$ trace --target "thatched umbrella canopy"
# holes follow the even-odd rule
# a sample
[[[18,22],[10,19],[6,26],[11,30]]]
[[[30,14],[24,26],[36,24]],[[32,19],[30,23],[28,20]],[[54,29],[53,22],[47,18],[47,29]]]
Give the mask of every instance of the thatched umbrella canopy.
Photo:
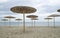
[[[4,22],[4,26],[5,25],[5,21],[8,21],[8,19],[2,19],[0,20]]]
[[[15,19],[19,22],[23,19],[16,18],[18,19]],[[18,23],[18,25],[19,25],[19,24]]]
[[[51,20],[53,19],[48,17],[43,19],[48,20],[48,28],[49,26],[49,20]]]
[[[33,26],[36,26],[33,24],[35,24],[34,20],[39,20],[37,18],[39,17],[35,15],[28,15],[27,18],[32,18],[30,19],[34,22],[32,22]]]
[[[8,21],[8,19],[0,19],[3,21]]]
[[[60,17],[60,15],[58,14],[53,14],[47,17],[53,17],[54,19],[54,29],[55,27],[55,17]]]
[[[32,19],[30,20],[39,20],[36,18]]]
[[[16,17],[10,16],[6,16],[3,18],[6,18],[11,19]]]
[[[32,19],[39,17],[35,15],[29,15],[26,17],[30,18],[34,18]]]
[[[32,7],[26,6],[14,6],[16,7],[12,7],[10,10],[15,13],[23,14],[23,32],[25,32],[25,14],[33,13],[36,12],[36,9]]]
[[[58,9],[57,12],[60,12],[60,9]]]
[[[15,20],[19,21],[23,20],[18,18]]]
[[[12,18],[16,18],[12,16],[6,16],[3,18],[8,18],[9,24],[10,26],[10,21]]]

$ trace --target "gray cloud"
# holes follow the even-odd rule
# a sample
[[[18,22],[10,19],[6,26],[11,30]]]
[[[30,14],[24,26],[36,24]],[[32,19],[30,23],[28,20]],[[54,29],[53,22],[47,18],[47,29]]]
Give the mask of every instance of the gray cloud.
[[[54,3],[50,3],[49,0],[47,0],[45,1],[45,0],[35,0],[35,1],[34,0],[10,0],[11,1],[5,2],[5,3],[0,3],[0,11],[5,11],[2,13],[2,12],[0,12],[0,17],[6,16],[5,15],[17,15],[10,11],[10,8],[14,6],[21,6],[21,5],[32,6],[32,7],[36,7],[40,16],[40,13],[46,13],[47,14],[47,13],[54,13],[54,12],[57,12],[57,9],[60,9],[60,5],[59,5],[60,3],[57,2],[57,4],[55,2]],[[57,0],[57,1],[59,1]],[[44,17],[42,19],[44,18]],[[52,0],[51,0],[52,1]],[[18,14],[17,14],[18,15]],[[40,19],[41,19],[41,18]]]

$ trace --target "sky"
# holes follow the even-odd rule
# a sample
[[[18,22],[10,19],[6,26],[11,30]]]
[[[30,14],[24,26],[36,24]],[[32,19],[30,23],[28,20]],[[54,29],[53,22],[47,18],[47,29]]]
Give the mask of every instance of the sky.
[[[13,16],[18,18],[22,18],[23,20],[23,15],[21,14],[14,13],[11,11],[10,10],[11,7],[18,6],[30,6],[36,8],[38,10],[34,13],[30,14],[26,14],[25,18],[27,15],[33,15],[31,14],[36,15],[37,15],[39,20],[37,21],[41,22],[45,22],[46,20],[43,19],[52,14],[60,14],[60,13],[56,11],[59,9],[60,9],[60,0],[0,0],[0,19],[4,18],[4,16]],[[60,19],[58,16],[56,19],[56,22],[60,22],[59,18]],[[32,21],[28,18],[26,18],[26,22],[28,21]]]

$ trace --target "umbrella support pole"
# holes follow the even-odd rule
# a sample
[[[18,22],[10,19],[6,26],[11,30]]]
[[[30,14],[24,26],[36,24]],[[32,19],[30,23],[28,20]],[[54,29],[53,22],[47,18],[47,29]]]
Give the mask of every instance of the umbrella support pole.
[[[54,18],[54,29],[55,27],[55,16]]]
[[[48,28],[49,26],[49,18],[48,20]]]
[[[9,18],[9,27],[11,27],[10,23],[11,24],[10,19]]]
[[[25,14],[23,14],[23,31],[25,34]]]

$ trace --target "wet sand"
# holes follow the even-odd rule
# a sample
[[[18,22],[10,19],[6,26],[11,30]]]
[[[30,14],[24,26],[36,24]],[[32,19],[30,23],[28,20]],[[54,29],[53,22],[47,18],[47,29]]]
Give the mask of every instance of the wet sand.
[[[44,27],[40,26],[32,27],[27,27],[26,25],[26,30],[24,34],[23,31],[23,27],[21,26],[17,27],[19,26],[14,26],[10,27],[6,26],[0,26],[0,38],[60,38],[60,27],[52,28],[54,27]]]

